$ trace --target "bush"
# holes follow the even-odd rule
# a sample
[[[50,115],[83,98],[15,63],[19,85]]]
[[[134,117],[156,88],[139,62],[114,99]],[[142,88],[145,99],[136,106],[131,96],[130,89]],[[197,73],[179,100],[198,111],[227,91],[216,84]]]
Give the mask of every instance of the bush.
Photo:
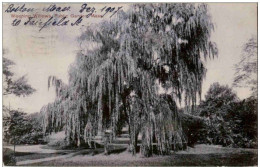
[[[26,134],[21,137],[17,142],[17,144],[44,144],[45,142],[43,140],[43,134],[40,132],[35,132],[27,134]]]
[[[219,83],[215,83],[211,85],[209,90],[205,96],[205,100],[201,102],[199,106],[198,105],[199,116],[203,117],[206,121],[207,126],[204,127],[205,135],[203,142],[211,144],[215,144],[225,146],[239,147],[250,148],[257,148],[257,98],[253,97],[248,98],[240,101],[235,92],[230,87],[221,85]]]
[[[197,116],[189,115],[190,114],[181,113],[180,115],[182,122],[182,128],[187,138],[188,142],[188,146],[192,146],[196,143],[200,141],[201,138],[205,137],[203,132],[205,125],[205,123],[203,119]]]
[[[67,144],[65,140],[63,139],[61,140],[55,140],[51,141],[46,145],[54,147],[63,148],[67,146]]]
[[[14,153],[11,149],[7,148],[3,148],[3,161],[4,165],[8,166],[12,166],[16,165],[16,160],[14,154]]]
[[[65,133],[64,131],[60,131],[62,132],[54,133],[50,134],[47,138],[46,136],[46,141],[48,144],[46,145],[53,147],[55,147],[61,149],[67,147],[67,143],[65,139]]]

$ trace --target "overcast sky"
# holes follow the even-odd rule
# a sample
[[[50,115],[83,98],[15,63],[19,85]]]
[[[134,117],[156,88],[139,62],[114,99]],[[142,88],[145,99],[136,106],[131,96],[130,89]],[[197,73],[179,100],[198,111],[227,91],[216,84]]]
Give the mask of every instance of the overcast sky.
[[[9,49],[6,57],[14,61],[17,64],[11,69],[19,76],[27,74],[28,81],[37,91],[32,95],[28,97],[3,96],[3,104],[6,105],[10,104],[11,108],[20,108],[27,113],[31,113],[40,111],[41,107],[54,100],[55,95],[53,90],[48,91],[47,84],[48,76],[53,75],[61,78],[64,82],[68,82],[67,71],[70,65],[74,60],[79,47],[76,39],[80,34],[80,28],[72,28],[71,26],[63,27],[52,27],[44,29],[39,33],[39,27],[15,27],[11,26],[11,18],[10,14],[3,13],[3,48]],[[213,21],[216,24],[215,31],[212,35],[212,40],[217,43],[219,54],[218,58],[206,61],[206,66],[208,70],[206,78],[203,83],[202,98],[212,83],[217,82],[231,86],[234,75],[234,65],[238,62],[241,55],[242,45],[251,37],[257,34],[257,3],[209,3],[210,11],[212,15]],[[244,89],[240,88],[235,90],[241,99],[248,97],[250,93],[248,89]],[[97,22],[102,19],[89,19],[87,24],[93,22]],[[81,4],[79,4],[74,7],[79,8]],[[71,13],[78,13],[72,10]],[[3,8],[5,9],[5,4]]]

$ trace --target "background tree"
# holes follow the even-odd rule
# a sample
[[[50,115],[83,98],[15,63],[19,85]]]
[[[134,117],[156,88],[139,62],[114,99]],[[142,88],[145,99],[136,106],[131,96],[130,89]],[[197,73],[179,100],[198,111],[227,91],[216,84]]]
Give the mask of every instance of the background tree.
[[[13,78],[14,74],[11,70],[10,67],[15,64],[13,61],[5,57],[4,57],[7,51],[7,50],[4,49],[3,52],[3,74],[4,78],[3,91],[3,95],[8,95],[13,94],[17,96],[27,96],[35,92],[35,88],[34,90],[27,82],[26,75],[23,76],[17,79],[15,79]]]
[[[235,65],[236,73],[235,72],[235,77],[233,82],[233,86],[238,87],[247,87],[251,88],[252,94],[252,96],[257,97],[257,52],[257,39],[254,37],[252,37],[248,42],[244,44],[243,48],[240,62]]]
[[[205,100],[202,101],[198,107],[199,111],[199,115],[204,119],[207,126],[205,126],[200,129],[201,134],[198,139],[205,143],[216,144],[220,144],[224,146],[242,147],[251,148],[257,148],[257,99],[253,97],[248,98],[243,100],[239,100],[236,94],[230,87],[222,85],[215,83],[211,85],[209,90],[205,96]]]
[[[7,50],[3,48],[3,95],[5,96],[13,94],[14,95],[19,97],[22,96],[27,96],[31,94],[36,91],[35,89],[30,86],[27,82],[26,76],[25,75],[17,79],[14,79],[14,74],[11,70],[10,67],[15,64],[14,62],[5,57]],[[15,151],[15,145],[17,137],[21,135],[23,131],[23,128],[22,128],[24,121],[23,117],[25,114],[16,110],[11,110],[10,107],[3,106],[3,119],[5,127],[7,130],[5,133],[6,137],[8,137],[8,133],[13,137],[12,141],[14,144],[14,153]]]
[[[17,143],[22,144],[40,144],[44,143],[44,138],[43,140],[44,134],[43,136],[42,122],[42,118],[43,118],[40,113],[36,112],[38,113],[34,113],[25,115],[25,118],[28,122],[28,126],[24,127],[25,129],[26,127],[26,133],[25,133],[21,136],[17,142]]]
[[[258,103],[256,98],[252,97],[248,98],[235,103],[233,103],[232,108],[228,113],[226,117],[227,120],[229,120],[233,135],[232,137],[234,142],[233,145],[234,147],[253,148],[257,148],[258,142],[257,136],[258,132],[257,127],[258,123],[257,122],[257,117],[258,113],[257,106]]]
[[[231,88],[227,86],[221,85],[217,82],[212,84],[209,89],[205,96],[205,100],[202,101],[199,106],[200,113],[199,113],[202,117],[206,118],[207,126],[206,135],[205,133],[203,137],[206,142],[208,142],[212,144],[220,144],[225,146],[233,143],[232,134],[232,130],[230,120],[225,116],[227,116],[229,111],[232,110],[232,104],[239,101],[239,100],[236,94]]]
[[[15,151],[15,146],[17,143],[17,139],[18,139],[23,135],[30,132],[27,131],[29,127],[27,126],[30,126],[28,122],[25,118],[26,113],[16,110],[12,110],[8,113],[10,113],[10,119],[6,121],[5,120],[5,125],[9,125],[7,127],[7,132],[6,139],[10,141],[8,142],[14,144],[14,153]]]
[[[8,110],[6,111],[10,114],[8,116],[4,115],[3,118],[3,130],[4,136],[3,140],[8,143],[15,144],[36,144],[42,142],[43,138],[43,134],[41,122],[41,118],[38,113],[29,114],[29,115],[21,111],[15,110],[10,110],[4,106],[3,110]]]

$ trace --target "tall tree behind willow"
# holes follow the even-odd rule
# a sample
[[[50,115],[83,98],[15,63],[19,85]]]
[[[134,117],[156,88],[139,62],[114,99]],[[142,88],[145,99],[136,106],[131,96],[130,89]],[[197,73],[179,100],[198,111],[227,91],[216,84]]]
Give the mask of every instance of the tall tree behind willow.
[[[7,53],[7,49],[3,49],[3,82],[3,95],[5,96],[13,94],[14,95],[19,97],[22,96],[28,96],[35,92],[36,90],[33,88],[27,82],[27,80],[26,75],[22,75],[24,76],[17,78],[19,79],[14,79],[14,74],[11,70],[11,66],[15,65],[15,63],[11,60],[5,57]]]
[[[258,44],[257,43],[257,39],[254,37],[252,37],[244,44],[242,49],[241,60],[235,66],[236,74],[235,72],[235,77],[233,81],[233,86],[238,87],[249,87],[251,90],[251,94],[253,97],[257,97],[257,48]]]
[[[209,40],[213,27],[207,5],[203,4],[133,4],[128,12],[121,12],[115,17],[109,21],[104,21],[97,25],[90,26],[79,38],[81,49],[69,71],[69,85],[57,99],[64,99],[59,101],[55,113],[62,110],[66,114],[59,114],[65,117],[66,131],[68,141],[80,144],[82,136],[96,136],[100,132],[110,128],[115,136],[118,131],[120,122],[125,122],[129,125],[130,145],[131,151],[135,154],[137,146],[137,135],[142,134],[142,145],[141,150],[144,155],[149,156],[153,151],[152,143],[157,142],[157,148],[161,154],[168,153],[172,147],[177,148],[176,144],[186,140],[182,132],[178,115],[176,102],[184,100],[186,105],[195,104],[201,93],[202,80],[206,73],[202,58],[213,57],[218,54],[216,45]],[[163,95],[161,89],[169,93]],[[54,85],[60,89],[60,83]]]
[[[27,81],[26,75],[22,75],[24,76],[17,78],[19,79],[14,79],[14,73],[11,69],[11,65],[12,66],[16,64],[11,60],[7,58],[6,59],[7,49],[3,49],[2,54],[3,52],[3,96],[5,96],[14,95],[18,97],[23,96],[23,97],[28,96],[35,92],[36,91]],[[13,141],[14,146],[14,150],[15,150],[16,138],[22,134],[18,133],[19,129],[17,127],[23,125],[19,125],[22,121],[19,120],[21,119],[15,119],[14,114],[16,111],[19,115],[19,112],[15,110],[11,110],[10,108],[10,104],[9,102],[9,107],[3,106],[3,114],[4,130],[6,130],[4,134],[4,138],[9,138],[9,136],[11,136]],[[24,113],[20,113],[22,115],[24,115]],[[17,132],[17,135],[16,133],[12,132]]]

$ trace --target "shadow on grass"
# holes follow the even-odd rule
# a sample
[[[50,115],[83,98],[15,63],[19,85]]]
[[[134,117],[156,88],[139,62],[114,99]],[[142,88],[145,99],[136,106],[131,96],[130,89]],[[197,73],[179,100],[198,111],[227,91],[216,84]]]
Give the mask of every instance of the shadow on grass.
[[[108,155],[115,154],[119,154],[127,150],[127,148],[121,148],[117,149],[111,150],[108,151]]]
[[[84,155],[96,156],[95,155],[103,154],[104,152],[104,148],[98,148],[94,149],[87,149],[79,151],[79,152],[74,154],[73,156],[81,155],[85,156]],[[127,150],[127,148],[125,147],[121,147],[117,148],[111,147],[113,148],[108,148],[108,155],[117,154],[119,154]]]
[[[76,144],[67,145],[63,144],[65,145],[45,145],[41,147],[44,149],[60,150],[76,150],[74,151],[86,149],[91,149],[87,143],[83,143],[85,144],[81,144],[80,146],[74,145]],[[91,145],[93,149],[95,144],[96,148],[104,148],[104,146],[96,142],[93,142],[92,140]]]
[[[165,166],[253,166],[257,165],[257,154],[241,154],[236,154],[177,154],[166,156],[155,156],[147,158],[139,158],[137,159],[129,157],[127,158],[122,157],[120,160],[114,158],[103,160],[104,159],[96,160],[90,160],[88,159],[84,160],[84,157],[81,161],[67,160],[62,160],[62,159],[51,161],[31,164],[29,165],[37,166],[39,165],[44,166],[104,166],[102,165],[109,166]]]
[[[15,152],[15,156],[25,156],[34,154],[36,153],[26,152]]]
[[[96,155],[100,154],[104,152],[104,149],[102,148],[99,148],[95,149],[88,149],[82,150],[74,154],[73,156],[82,155],[82,156],[87,155],[93,156]]]
[[[172,156],[168,156],[161,165],[168,165],[187,166],[203,166],[207,165],[220,166],[252,166],[257,165],[257,158],[258,160],[257,154],[251,153],[245,153],[247,154],[239,153],[221,153],[217,154],[213,153],[214,154],[176,154]]]
[[[45,158],[54,157],[58,156],[65,155],[69,154],[71,152],[67,152],[51,153],[34,153],[20,152],[16,152],[15,155],[16,161],[19,162],[19,161],[32,160]]]

